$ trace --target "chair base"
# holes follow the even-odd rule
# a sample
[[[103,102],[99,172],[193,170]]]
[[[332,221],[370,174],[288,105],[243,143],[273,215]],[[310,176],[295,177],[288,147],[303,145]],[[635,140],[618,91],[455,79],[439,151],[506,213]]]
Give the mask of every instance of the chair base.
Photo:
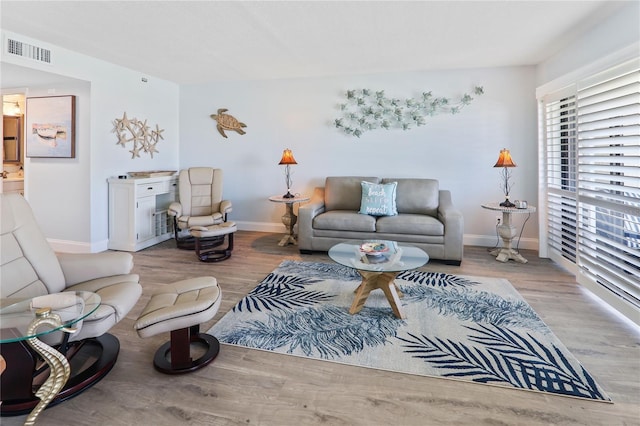
[[[203,262],[217,262],[225,260],[231,257],[233,246],[234,233],[232,232],[228,234],[228,244],[226,248],[222,249],[215,249],[210,246],[206,245],[207,241],[203,241],[203,238],[195,238],[195,252],[199,260]],[[222,238],[224,241],[224,235],[215,238]]]
[[[190,235],[183,236],[179,236],[180,231],[174,217],[174,239],[176,243],[176,248],[184,250],[189,250],[191,251],[195,249],[195,238]],[[220,236],[217,236],[202,238],[201,247],[206,248],[212,248],[220,246],[224,243],[224,235]]]
[[[40,401],[35,395],[33,388],[37,388],[44,380],[48,374],[48,368],[42,372],[36,372],[36,354],[23,341],[6,344],[2,344],[0,351],[12,370],[12,374],[6,374],[9,370],[0,375],[0,386],[2,402],[0,406],[0,414],[3,417],[29,414]],[[67,356],[71,369],[71,375],[66,384],[53,401],[50,402],[47,408],[58,404],[76,396],[97,383],[113,368],[118,357],[120,346],[118,339],[112,335],[107,333],[98,337],[70,343]]]
[[[154,358],[154,366],[156,370],[166,374],[181,374],[191,372],[199,369],[211,363],[218,355],[220,348],[219,342],[214,336],[204,333],[199,333],[199,324],[191,327],[175,330],[171,332],[171,340],[162,345],[156,352]],[[190,345],[193,343],[201,343],[207,348],[206,352],[199,358],[194,361],[191,357],[191,350]],[[171,360],[167,359],[170,354]]]

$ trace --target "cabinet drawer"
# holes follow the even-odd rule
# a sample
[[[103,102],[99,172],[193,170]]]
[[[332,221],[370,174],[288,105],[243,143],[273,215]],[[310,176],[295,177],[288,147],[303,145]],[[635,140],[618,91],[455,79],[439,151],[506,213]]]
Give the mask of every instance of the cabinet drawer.
[[[169,182],[152,182],[144,184],[137,184],[137,197],[142,197],[164,193],[169,192]]]

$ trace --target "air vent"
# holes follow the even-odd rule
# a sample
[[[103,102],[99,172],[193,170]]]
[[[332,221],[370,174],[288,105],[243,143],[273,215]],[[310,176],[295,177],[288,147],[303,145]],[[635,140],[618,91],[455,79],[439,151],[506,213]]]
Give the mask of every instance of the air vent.
[[[48,64],[51,64],[51,50],[29,44],[9,38],[7,39],[6,52],[9,54],[20,56],[20,57]]]

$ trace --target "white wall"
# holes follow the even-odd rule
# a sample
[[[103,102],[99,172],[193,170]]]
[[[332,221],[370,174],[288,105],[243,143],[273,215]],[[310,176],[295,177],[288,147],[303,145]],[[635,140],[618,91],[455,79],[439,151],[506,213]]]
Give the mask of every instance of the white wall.
[[[443,188],[452,189],[454,201],[466,216],[466,243],[494,244],[495,214],[480,208],[482,202],[502,200],[497,170],[492,167],[502,146],[510,149],[518,166],[513,172],[515,185],[511,197],[536,203],[537,168],[535,87],[637,37],[638,2],[631,3],[591,30],[569,48],[537,67],[523,67],[400,73],[292,80],[225,82],[182,87],[147,76],[148,82],[142,84],[140,73],[7,32],[24,41],[53,49],[55,63],[49,66],[3,55],[2,62],[49,73],[50,78],[28,86],[13,82],[11,87],[24,87],[34,93],[76,94],[79,98],[80,125],[76,160],[27,159],[28,176],[26,192],[48,237],[64,245],[77,244],[81,250],[99,251],[107,241],[107,178],[130,170],[175,169],[198,165],[213,165],[226,169],[225,194],[235,203],[232,217],[242,228],[281,231],[282,205],[267,202],[267,196],[284,192],[283,170],[277,163],[284,148],[291,147],[299,164],[293,167],[294,191],[308,193],[328,175],[364,174],[368,175],[437,177]],[[435,116],[423,127],[404,132],[379,130],[364,134],[360,139],[343,135],[331,125],[345,90],[363,88],[384,89],[388,95],[405,98],[431,89],[435,95],[453,97],[470,90],[475,85],[482,85],[486,91],[457,116]],[[112,122],[124,112],[165,128],[165,138],[153,160],[147,156],[132,160],[128,151],[115,145]],[[209,115],[219,108],[229,108],[229,112],[248,125],[244,137],[230,131],[228,140],[219,136]],[[526,224],[524,247],[535,247],[538,226],[535,218]],[[60,75],[77,81],[57,84]]]
[[[628,1],[623,7],[618,9],[613,13],[590,28],[572,43],[567,46],[554,55],[538,65],[537,70],[537,86],[548,83],[554,80],[574,74],[581,68],[588,66],[597,66],[598,61],[604,61],[607,67],[607,56],[618,52],[622,49],[629,48],[629,54],[637,57],[640,53],[638,45],[640,38],[640,1]]]
[[[52,65],[42,64],[10,55],[3,55],[2,91],[23,92],[26,96],[77,95],[77,120],[76,159],[25,159],[25,194],[46,236],[56,249],[68,251],[91,252],[106,250],[108,238],[108,178],[131,171],[150,170],[178,170],[178,88],[177,84],[142,75],[138,72],[89,57],[16,34],[2,31],[3,38],[9,36],[24,42],[52,49]],[[157,123],[165,131],[154,157],[141,153],[140,158],[132,159],[131,153],[116,144],[117,138],[113,132],[114,120],[126,111],[129,118],[146,119],[153,129]],[[147,77],[148,82],[142,82],[142,77]]]
[[[82,247],[81,242],[87,242],[91,232],[90,226],[91,206],[86,200],[89,190],[90,158],[91,150],[87,143],[90,139],[90,83],[79,80],[75,82],[57,83],[53,86],[29,87],[27,97],[70,95],[76,95],[76,113],[75,158],[52,159],[48,158],[25,158],[25,197],[29,200],[35,216],[45,235],[53,240],[66,240]],[[68,206],[62,210],[60,206]]]
[[[438,179],[442,188],[451,189],[454,202],[464,213],[466,244],[495,245],[495,213],[481,208],[481,203],[502,201],[504,196],[499,187],[499,170],[493,168],[501,148],[509,148],[518,167],[512,170],[514,185],[511,199],[526,199],[535,205],[537,190],[537,135],[534,67],[501,68],[397,73],[306,79],[209,83],[200,85],[180,86],[180,168],[207,165],[223,168],[225,172],[225,196],[234,203],[231,219],[245,229],[282,231],[283,206],[268,202],[268,196],[286,192],[282,166],[277,166],[284,148],[292,149],[298,165],[293,166],[293,191],[308,194],[329,175],[359,175],[393,177],[425,177]],[[456,115],[440,115],[428,119],[425,126],[406,131],[396,130],[373,130],[358,138],[344,135],[331,124],[339,113],[338,107],[347,89],[385,90],[385,95],[400,98],[414,97],[431,90],[435,96],[458,97],[477,85],[484,86],[485,93]],[[209,117],[219,108],[227,108],[232,115],[246,124],[246,135],[229,132],[226,140],[216,130],[216,122]],[[537,248],[537,220],[533,216],[527,223],[520,247]],[[524,217],[515,218],[516,226],[522,224]]]

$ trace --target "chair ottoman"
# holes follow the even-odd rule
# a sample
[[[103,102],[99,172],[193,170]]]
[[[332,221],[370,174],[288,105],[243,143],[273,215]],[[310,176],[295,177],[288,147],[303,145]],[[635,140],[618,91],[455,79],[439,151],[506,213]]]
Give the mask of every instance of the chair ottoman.
[[[215,337],[198,331],[201,323],[211,320],[218,311],[221,301],[221,290],[215,277],[198,277],[166,285],[154,293],[139,317],[134,326],[139,336],[143,338],[150,337],[160,333],[171,332],[171,339],[157,350],[154,357],[154,366],[158,371],[168,374],[178,374],[194,371],[207,365],[218,355],[220,347],[219,342]],[[199,359],[193,360],[191,356],[191,343],[201,343],[208,349]]]
[[[233,248],[233,235],[237,230],[236,223],[230,221],[214,225],[206,226],[196,226],[189,228],[190,235],[195,239],[195,251],[199,260],[205,262],[216,262],[228,259],[231,255]],[[225,235],[228,235],[228,246],[223,249],[215,249],[206,245],[206,241],[215,240],[221,237],[224,238]]]

